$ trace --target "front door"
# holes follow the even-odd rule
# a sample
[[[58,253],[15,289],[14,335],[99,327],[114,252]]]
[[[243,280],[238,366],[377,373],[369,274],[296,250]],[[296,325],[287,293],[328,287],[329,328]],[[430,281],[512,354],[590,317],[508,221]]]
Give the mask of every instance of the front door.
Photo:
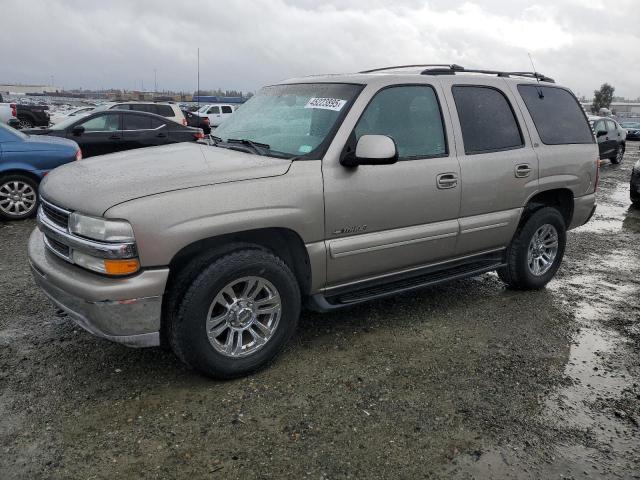
[[[354,149],[358,138],[367,134],[387,135],[395,140],[400,160],[392,165],[363,165],[353,168],[342,167],[338,158],[328,155],[322,163],[325,188],[325,226],[328,252],[327,269],[328,286],[335,286],[391,272],[414,268],[449,257],[454,253],[458,227],[458,218],[460,200],[459,165],[448,141],[449,119],[442,111],[438,84],[391,86],[379,90],[370,85],[364,90],[358,103],[369,102],[359,119],[353,117],[358,114],[353,110],[342,126],[355,125],[349,135],[343,154],[348,149]]]
[[[115,152],[121,150],[122,136],[122,132],[120,124],[120,114],[116,112],[105,112],[78,123],[70,127],[67,137],[77,142],[81,148],[84,157],[99,155]],[[73,133],[73,129],[77,126],[82,126],[84,130],[81,134],[77,135]]]

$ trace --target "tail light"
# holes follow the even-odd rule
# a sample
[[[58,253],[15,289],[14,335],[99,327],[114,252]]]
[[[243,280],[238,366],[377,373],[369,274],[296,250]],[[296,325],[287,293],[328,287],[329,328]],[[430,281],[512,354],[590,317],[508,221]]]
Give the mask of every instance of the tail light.
[[[210,124],[210,119],[207,117],[203,117],[202,119],[202,123],[207,124],[207,125]]]
[[[204,139],[205,137],[204,133],[202,131],[198,131],[198,132],[194,134],[194,138],[197,140]]]
[[[82,153],[81,149],[78,149],[75,155],[75,160],[78,161],[82,159]]]
[[[182,120],[182,124],[183,126],[187,126],[187,121],[184,117]]]
[[[11,116],[13,117],[17,117],[17,108],[16,104],[10,104],[11,112]]]

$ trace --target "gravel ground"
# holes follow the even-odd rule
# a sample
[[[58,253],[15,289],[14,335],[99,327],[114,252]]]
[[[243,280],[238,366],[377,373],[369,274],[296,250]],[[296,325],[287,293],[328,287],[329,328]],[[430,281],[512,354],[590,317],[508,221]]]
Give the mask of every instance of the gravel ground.
[[[570,233],[564,265],[545,291],[517,292],[505,289],[494,273],[332,314],[304,313],[297,336],[273,366],[248,378],[224,382],[212,381],[184,368],[171,353],[159,349],[133,350],[93,337],[56,312],[30,278],[25,249],[33,221],[0,224],[0,479],[225,478],[546,478],[640,478],[640,261],[640,211],[629,208],[628,181],[632,163],[640,157],[637,144],[630,144],[623,166],[602,165],[598,212],[592,222]]]

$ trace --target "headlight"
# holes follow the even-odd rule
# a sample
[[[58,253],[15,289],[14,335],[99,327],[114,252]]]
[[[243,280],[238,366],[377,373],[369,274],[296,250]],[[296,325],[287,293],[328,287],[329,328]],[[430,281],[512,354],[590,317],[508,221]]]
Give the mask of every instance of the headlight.
[[[120,220],[111,220],[83,215],[76,213],[72,213],[69,218],[69,230],[73,233],[88,238],[105,242],[132,242],[135,240],[133,230],[131,226],[128,222]]]

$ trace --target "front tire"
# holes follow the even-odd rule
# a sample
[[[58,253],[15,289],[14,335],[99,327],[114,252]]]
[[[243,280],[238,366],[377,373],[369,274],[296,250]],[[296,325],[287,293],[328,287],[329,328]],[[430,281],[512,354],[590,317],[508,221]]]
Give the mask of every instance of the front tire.
[[[187,289],[169,329],[169,341],[176,355],[187,364],[206,375],[216,378],[232,378],[245,375],[266,365],[279,353],[296,329],[301,307],[300,291],[295,277],[289,268],[281,259],[266,251],[248,249],[231,253],[215,260],[199,274]]]
[[[506,252],[506,266],[498,269],[498,275],[508,286],[518,289],[541,289],[552,279],[560,266],[564,253],[566,242],[566,229],[565,220],[557,209],[546,207],[538,210],[529,217],[516,233]]]
[[[38,183],[33,179],[23,175],[8,175],[0,178],[0,219],[11,220],[22,220],[34,216],[36,212],[39,203],[38,190]]]
[[[619,144],[616,150],[616,152],[614,156],[610,158],[612,164],[618,164],[622,163],[624,157],[625,149],[625,145],[623,144]]]

